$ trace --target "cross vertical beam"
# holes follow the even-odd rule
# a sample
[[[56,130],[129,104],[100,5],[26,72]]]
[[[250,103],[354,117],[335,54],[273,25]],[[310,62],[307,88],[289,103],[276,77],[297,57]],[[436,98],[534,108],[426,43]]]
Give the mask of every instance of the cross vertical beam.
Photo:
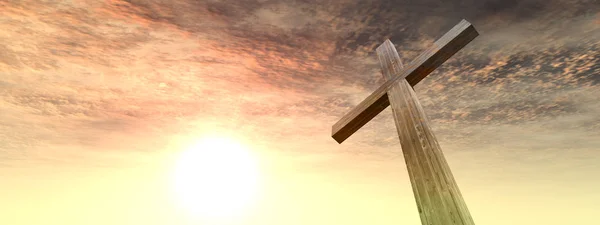
[[[402,79],[394,84],[387,90],[387,94],[393,115],[412,186],[420,217],[423,225],[475,225],[438,143],[429,125],[428,119],[422,108],[412,87],[406,79]],[[403,66],[397,51],[391,41],[387,40],[376,49],[381,66],[383,76],[386,81],[391,79],[402,70]]]

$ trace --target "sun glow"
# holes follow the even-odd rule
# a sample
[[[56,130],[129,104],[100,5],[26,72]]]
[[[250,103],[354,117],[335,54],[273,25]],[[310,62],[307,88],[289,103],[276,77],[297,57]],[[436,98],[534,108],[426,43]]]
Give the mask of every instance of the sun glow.
[[[211,219],[228,218],[242,215],[249,205],[257,196],[259,176],[256,160],[250,152],[239,143],[232,139],[220,137],[210,137],[198,141],[180,155],[175,167],[173,177],[173,188],[176,198],[180,204],[194,216]]]

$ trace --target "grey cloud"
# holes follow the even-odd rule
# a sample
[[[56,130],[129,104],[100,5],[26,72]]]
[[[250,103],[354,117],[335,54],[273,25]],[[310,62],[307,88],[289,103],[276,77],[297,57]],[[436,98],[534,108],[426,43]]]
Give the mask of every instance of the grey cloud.
[[[595,102],[587,96],[597,92],[599,33],[588,14],[598,7],[591,1],[570,1],[567,8],[564,1],[509,1],[473,1],[451,2],[427,1],[337,1],[333,2],[287,1],[113,1],[79,6],[58,5],[51,3],[25,4],[10,2],[10,11],[16,17],[3,25],[9,30],[23,27],[37,38],[21,38],[12,30],[0,34],[3,41],[0,59],[3,72],[3,99],[10,107],[28,112],[20,122],[63,132],[55,136],[11,138],[14,143],[26,143],[25,139],[38,140],[40,144],[75,139],[81,140],[81,146],[116,147],[109,143],[101,144],[103,132],[111,131],[135,141],[134,133],[144,133],[151,137],[161,132],[182,132],[196,129],[193,121],[218,121],[276,141],[290,140],[290,145],[301,145],[303,138],[321,135],[316,141],[319,145],[329,143],[331,124],[383,83],[374,50],[387,37],[394,42],[404,62],[408,63],[463,17],[472,22],[482,35],[417,85],[416,90],[442,139],[458,142],[468,137],[473,126],[517,125],[528,122],[538,122],[571,115],[580,115],[583,130],[593,129],[598,118],[591,116],[598,110],[584,106]],[[368,145],[381,147],[397,144],[391,116],[385,111],[352,140]],[[39,17],[19,17],[21,11],[32,13]],[[35,116],[46,117],[46,122],[30,119]],[[587,89],[576,93],[571,91],[582,87]],[[34,87],[25,82],[39,82]],[[374,150],[362,150],[374,154]]]

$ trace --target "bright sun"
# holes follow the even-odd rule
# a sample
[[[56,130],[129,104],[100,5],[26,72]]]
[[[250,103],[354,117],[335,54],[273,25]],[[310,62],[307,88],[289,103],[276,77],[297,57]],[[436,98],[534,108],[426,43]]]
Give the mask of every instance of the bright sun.
[[[258,190],[258,170],[256,160],[248,150],[234,140],[221,137],[212,137],[201,139],[181,154],[176,164],[173,176],[173,186],[175,195],[179,203],[195,216],[212,219],[226,218],[240,215],[255,198]]]

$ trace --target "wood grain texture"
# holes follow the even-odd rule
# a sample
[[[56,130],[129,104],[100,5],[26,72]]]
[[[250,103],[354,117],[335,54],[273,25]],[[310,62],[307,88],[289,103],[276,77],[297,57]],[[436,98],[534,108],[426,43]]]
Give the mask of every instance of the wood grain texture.
[[[406,80],[412,86],[416,85],[417,83],[475,38],[478,34],[474,27],[465,20],[463,20],[455,26],[438,40],[428,49],[421,54],[407,66],[400,70],[395,72],[394,76],[383,84],[379,88],[333,125],[332,130],[332,137],[339,143],[341,143],[363,126],[389,105],[387,91],[400,80]]]
[[[408,81],[403,79],[393,85],[387,92],[395,123],[398,133],[419,213],[423,225],[473,225],[474,223],[443,154],[439,145],[429,125],[429,121],[420,104],[412,87]],[[403,68],[399,55],[391,41],[387,40],[377,48],[377,54],[379,58],[384,78],[388,81]]]

